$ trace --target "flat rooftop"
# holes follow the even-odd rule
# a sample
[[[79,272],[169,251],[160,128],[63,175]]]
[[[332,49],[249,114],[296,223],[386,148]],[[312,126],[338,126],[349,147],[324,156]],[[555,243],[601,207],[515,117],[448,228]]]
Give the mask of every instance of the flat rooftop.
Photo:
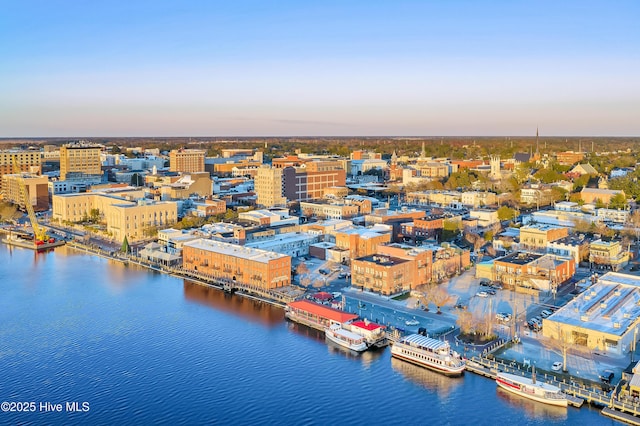
[[[386,266],[392,266],[404,263],[409,262],[409,260],[385,255],[379,255],[375,255],[369,256],[358,259],[357,260],[375,263],[376,264]]]
[[[227,243],[204,239],[198,239],[184,244],[184,247],[191,247],[202,250],[214,252],[234,257],[239,257],[257,262],[266,263],[272,260],[290,257],[287,255],[281,254],[269,251]]]
[[[614,335],[621,336],[626,333],[640,315],[640,277],[613,272],[609,272],[601,277],[584,292],[552,315],[546,321],[556,322]]]
[[[532,253],[522,252],[516,252],[503,257],[495,259],[497,261],[505,262],[520,265],[525,265],[530,263],[539,259],[545,255]]]

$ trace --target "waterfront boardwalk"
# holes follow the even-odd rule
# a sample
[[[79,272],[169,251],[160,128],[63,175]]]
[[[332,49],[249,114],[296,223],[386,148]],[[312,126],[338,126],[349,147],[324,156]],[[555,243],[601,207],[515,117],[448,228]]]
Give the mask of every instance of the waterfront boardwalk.
[[[72,241],[67,244],[71,248],[128,264],[136,265],[159,272],[164,273],[202,285],[213,287],[230,292],[236,292],[242,296],[266,302],[275,306],[284,307],[288,303],[303,296],[304,290],[294,287],[284,289],[268,290],[245,285],[241,283],[224,280],[191,271],[186,271],[182,268],[156,264],[132,255],[115,251],[110,251],[77,242]],[[640,404],[629,401],[617,399],[610,394],[606,394],[601,390],[571,382],[557,381],[554,375],[538,374],[539,379],[559,387],[567,396],[570,404],[575,407],[581,407],[585,401],[593,405],[604,407],[602,414],[630,424],[640,424]],[[489,353],[504,345],[499,345],[481,355],[471,357],[467,362],[466,370],[495,380],[497,372],[505,372],[525,376],[529,373],[519,367],[518,362],[507,363],[486,357]],[[396,336],[392,335],[388,339],[393,341]]]
[[[241,283],[234,281],[217,278],[209,275],[183,269],[184,268],[157,264],[129,254],[116,251],[109,251],[96,247],[89,246],[75,241],[71,241],[67,245],[75,249],[127,264],[133,264],[159,272],[168,274],[178,278],[185,279],[201,285],[209,286],[232,293],[236,293],[246,297],[251,298],[272,304],[279,307],[283,308],[289,303],[301,297],[304,293],[304,291],[295,287],[289,287],[274,289],[266,289]]]

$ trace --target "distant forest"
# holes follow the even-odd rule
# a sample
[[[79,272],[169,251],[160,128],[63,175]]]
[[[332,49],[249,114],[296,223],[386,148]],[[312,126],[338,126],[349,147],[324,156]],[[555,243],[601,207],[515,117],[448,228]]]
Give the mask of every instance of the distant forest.
[[[426,155],[432,157],[445,157],[457,159],[486,157],[491,154],[498,154],[503,158],[511,158],[514,153],[536,151],[536,136],[531,137],[292,137],[190,137],[82,138],[88,141],[102,144],[106,146],[158,148],[163,151],[179,148],[193,148],[206,149],[208,156],[220,155],[222,149],[233,148],[259,149],[265,152],[266,159],[294,153],[299,150],[304,153],[329,154],[348,156],[352,151],[359,150],[373,151],[383,154],[383,158],[388,158],[395,149],[398,156],[416,156],[420,154],[424,142]],[[611,152],[630,149],[634,153],[640,151],[640,137],[539,137],[537,146],[542,154],[566,151],[578,151],[580,146],[583,152]],[[77,138],[32,138],[26,139],[0,139],[0,144],[5,148],[49,145],[59,145],[79,139]]]

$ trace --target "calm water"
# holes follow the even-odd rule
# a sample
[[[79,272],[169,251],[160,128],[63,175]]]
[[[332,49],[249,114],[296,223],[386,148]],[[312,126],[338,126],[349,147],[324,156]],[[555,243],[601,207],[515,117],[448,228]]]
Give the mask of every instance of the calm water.
[[[328,345],[317,332],[284,321],[282,310],[155,273],[122,265],[62,248],[42,255],[0,244],[0,401],[62,403],[75,401],[89,403],[89,412],[0,413],[0,423],[67,424],[322,424],[354,425],[365,424],[470,424],[495,425],[498,420],[519,424],[615,424],[592,408],[562,409],[549,407],[500,392],[491,380],[470,374],[460,379],[451,379],[390,358],[389,349],[356,355]]]

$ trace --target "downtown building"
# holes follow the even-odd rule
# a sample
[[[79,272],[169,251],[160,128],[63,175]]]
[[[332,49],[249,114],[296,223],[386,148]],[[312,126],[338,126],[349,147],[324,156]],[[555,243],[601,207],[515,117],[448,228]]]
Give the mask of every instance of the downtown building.
[[[41,154],[39,151],[31,150],[18,150],[12,149],[0,151],[0,199],[5,198],[6,196],[4,185],[4,180],[2,176],[13,174],[17,171],[21,173],[26,172],[24,173],[41,174]],[[14,160],[15,162],[18,170],[15,170],[14,165]]]
[[[184,244],[182,248],[183,262],[183,269],[211,276],[214,279],[231,281],[255,287],[261,290],[268,290],[291,285],[291,256],[229,243],[203,239],[198,239]]]
[[[100,156],[103,146],[81,141],[73,143],[67,144],[60,147],[60,180],[82,180],[87,179],[99,183],[102,177],[101,160]]]
[[[276,206],[285,206],[287,202],[316,200],[323,197],[327,188],[336,187],[344,187],[346,183],[346,173],[339,161],[327,160],[302,161],[296,157],[295,162],[292,158],[289,162],[285,162],[281,159],[275,159],[273,167],[263,165],[258,169],[255,179],[255,190],[257,197],[257,203],[262,206],[268,208]],[[282,166],[291,162],[297,165],[299,161],[301,166],[294,166],[276,167],[275,163]]]
[[[181,172],[188,173],[205,172],[205,159],[206,151],[204,150],[190,149],[179,149],[170,151],[169,157],[170,161],[170,172]]]

